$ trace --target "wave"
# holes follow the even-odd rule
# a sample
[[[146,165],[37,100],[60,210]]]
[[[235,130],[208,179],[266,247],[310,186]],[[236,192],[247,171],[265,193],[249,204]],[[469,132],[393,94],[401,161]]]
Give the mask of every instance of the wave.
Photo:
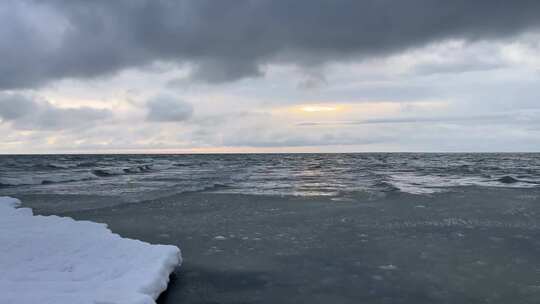
[[[78,164],[68,163],[39,163],[37,164],[31,165],[32,168],[35,168],[39,170],[62,170],[76,168]]]
[[[97,176],[102,177],[106,177],[118,175],[122,175],[126,173],[123,168],[99,168],[101,169],[96,169],[92,170],[92,173]]]
[[[388,185],[387,187],[393,191],[397,190],[401,192],[420,195],[423,194],[431,194],[444,191],[441,188],[448,186],[453,186],[455,185],[451,180],[447,179],[442,179],[437,176],[418,175],[410,174],[403,174],[399,175],[390,175],[388,180],[381,183]]]
[[[93,174],[100,177],[107,177],[121,175],[141,173],[147,172],[155,170],[161,170],[166,167],[144,164],[146,165],[141,165],[129,167],[120,167],[104,168],[100,168],[92,170]]]
[[[94,167],[98,165],[98,163],[90,161],[84,161],[86,162],[81,162],[77,164],[77,167],[84,168]]]
[[[518,179],[512,176],[506,175],[496,179],[491,177],[469,176],[449,175],[445,176],[435,175],[420,175],[412,173],[401,173],[399,174],[389,175],[385,181],[378,183],[381,188],[391,189],[397,189],[401,192],[413,194],[429,194],[447,191],[452,188],[473,186],[482,187],[496,187],[519,188],[530,188],[538,186],[540,183],[537,181]],[[387,188],[389,184],[391,187]]]
[[[140,165],[127,168],[123,170],[126,173],[140,173],[147,172],[152,170],[152,165],[148,165],[147,164],[143,165]]]
[[[396,192],[401,191],[401,189],[392,183],[387,181],[380,181],[374,184],[374,186],[375,189],[383,189],[384,192]]]
[[[526,176],[522,175],[515,178],[511,176],[504,176],[496,180],[500,183],[505,184],[514,185],[516,184],[528,187],[530,187],[534,185],[539,185],[540,183],[539,181],[528,180],[524,178],[530,178],[530,176]]]
[[[512,184],[520,182],[521,181],[511,176],[504,176],[496,180],[504,184]]]
[[[63,175],[61,176],[35,177],[26,176],[20,177],[10,177],[0,178],[0,187],[22,186],[25,185],[43,185],[60,183],[81,181],[97,179],[97,176],[91,173],[84,173],[77,176],[70,175],[68,176]]]
[[[222,190],[228,188],[229,188],[229,186],[225,184],[218,183],[214,183],[214,184],[203,187],[201,190],[198,191],[213,191]]]
[[[70,164],[54,163],[50,163],[45,166],[47,167],[55,169],[68,169],[77,167],[77,164]]]
[[[68,170],[79,166],[90,167],[95,163],[87,163],[72,164],[74,163],[67,164],[51,163],[35,165],[33,167],[46,168],[49,170],[54,169],[63,169],[56,171],[49,171],[52,173],[46,174],[40,172],[31,176],[26,174],[14,177],[0,177],[0,187],[8,187],[30,185],[42,185],[82,181],[122,175],[137,174],[168,169],[172,167],[172,164],[159,163],[155,164],[144,164],[132,166],[114,167],[100,167],[83,171],[77,170],[69,172]]]

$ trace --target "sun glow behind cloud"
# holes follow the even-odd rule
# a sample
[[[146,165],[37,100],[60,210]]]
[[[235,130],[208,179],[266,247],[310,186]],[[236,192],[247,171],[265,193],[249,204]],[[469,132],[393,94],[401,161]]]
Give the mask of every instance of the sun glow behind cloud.
[[[446,101],[413,101],[400,103],[394,102],[363,102],[341,103],[313,103],[297,105],[298,106],[270,108],[270,113],[275,117],[280,117],[283,121],[296,122],[310,120],[315,120],[321,122],[353,120],[366,119],[396,117],[412,115],[437,114],[435,113],[443,114],[447,109],[450,104]]]
[[[300,107],[300,110],[304,112],[333,112],[339,110],[340,108],[336,106],[329,106],[311,105],[308,105]]]

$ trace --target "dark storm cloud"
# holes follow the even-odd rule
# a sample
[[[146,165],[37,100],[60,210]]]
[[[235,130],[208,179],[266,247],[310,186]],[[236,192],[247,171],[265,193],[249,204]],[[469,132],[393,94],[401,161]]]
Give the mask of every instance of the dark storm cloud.
[[[119,0],[115,1],[37,0],[4,0],[0,4],[0,89],[19,88],[39,85],[51,80],[69,77],[93,77],[116,72],[123,68],[139,66],[157,61],[195,64],[193,78],[209,82],[223,82],[262,74],[261,67],[269,63],[284,62],[310,66],[326,62],[371,56],[382,56],[411,47],[449,38],[461,38],[470,40],[503,38],[538,27],[539,21],[540,1],[532,0],[414,0],[402,1],[380,0],[300,0],[290,1],[268,0],[241,0],[225,1],[203,0]]]
[[[94,109],[89,107],[69,108],[59,108],[46,101],[38,101],[21,95],[9,94],[0,94],[0,123],[10,123],[15,129],[28,130],[54,130],[71,129],[91,126],[97,122],[111,117],[112,113],[107,110]]]
[[[169,97],[159,97],[149,101],[146,105],[148,110],[147,115],[147,120],[154,122],[177,122],[184,121],[190,118],[193,113],[193,109],[192,105],[186,102]]]

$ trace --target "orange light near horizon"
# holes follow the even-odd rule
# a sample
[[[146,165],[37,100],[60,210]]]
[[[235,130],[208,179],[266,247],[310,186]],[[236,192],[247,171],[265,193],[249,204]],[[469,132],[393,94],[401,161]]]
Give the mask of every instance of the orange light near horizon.
[[[300,107],[300,110],[304,112],[331,112],[336,111],[340,108],[339,107],[333,106],[327,106],[311,105],[307,105],[309,106],[304,106]]]

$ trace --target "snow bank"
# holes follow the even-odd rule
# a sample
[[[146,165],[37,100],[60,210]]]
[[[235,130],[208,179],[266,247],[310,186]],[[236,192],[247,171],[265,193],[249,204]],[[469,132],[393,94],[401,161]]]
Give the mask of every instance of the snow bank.
[[[54,216],[34,216],[29,208],[16,208],[21,203],[16,198],[0,197],[0,303],[23,304],[99,303],[104,304],[143,304],[152,303],[167,286],[169,275],[182,260],[179,248],[167,245],[152,245],[141,241],[123,238],[109,230],[106,225],[85,221],[76,221],[70,218]]]

